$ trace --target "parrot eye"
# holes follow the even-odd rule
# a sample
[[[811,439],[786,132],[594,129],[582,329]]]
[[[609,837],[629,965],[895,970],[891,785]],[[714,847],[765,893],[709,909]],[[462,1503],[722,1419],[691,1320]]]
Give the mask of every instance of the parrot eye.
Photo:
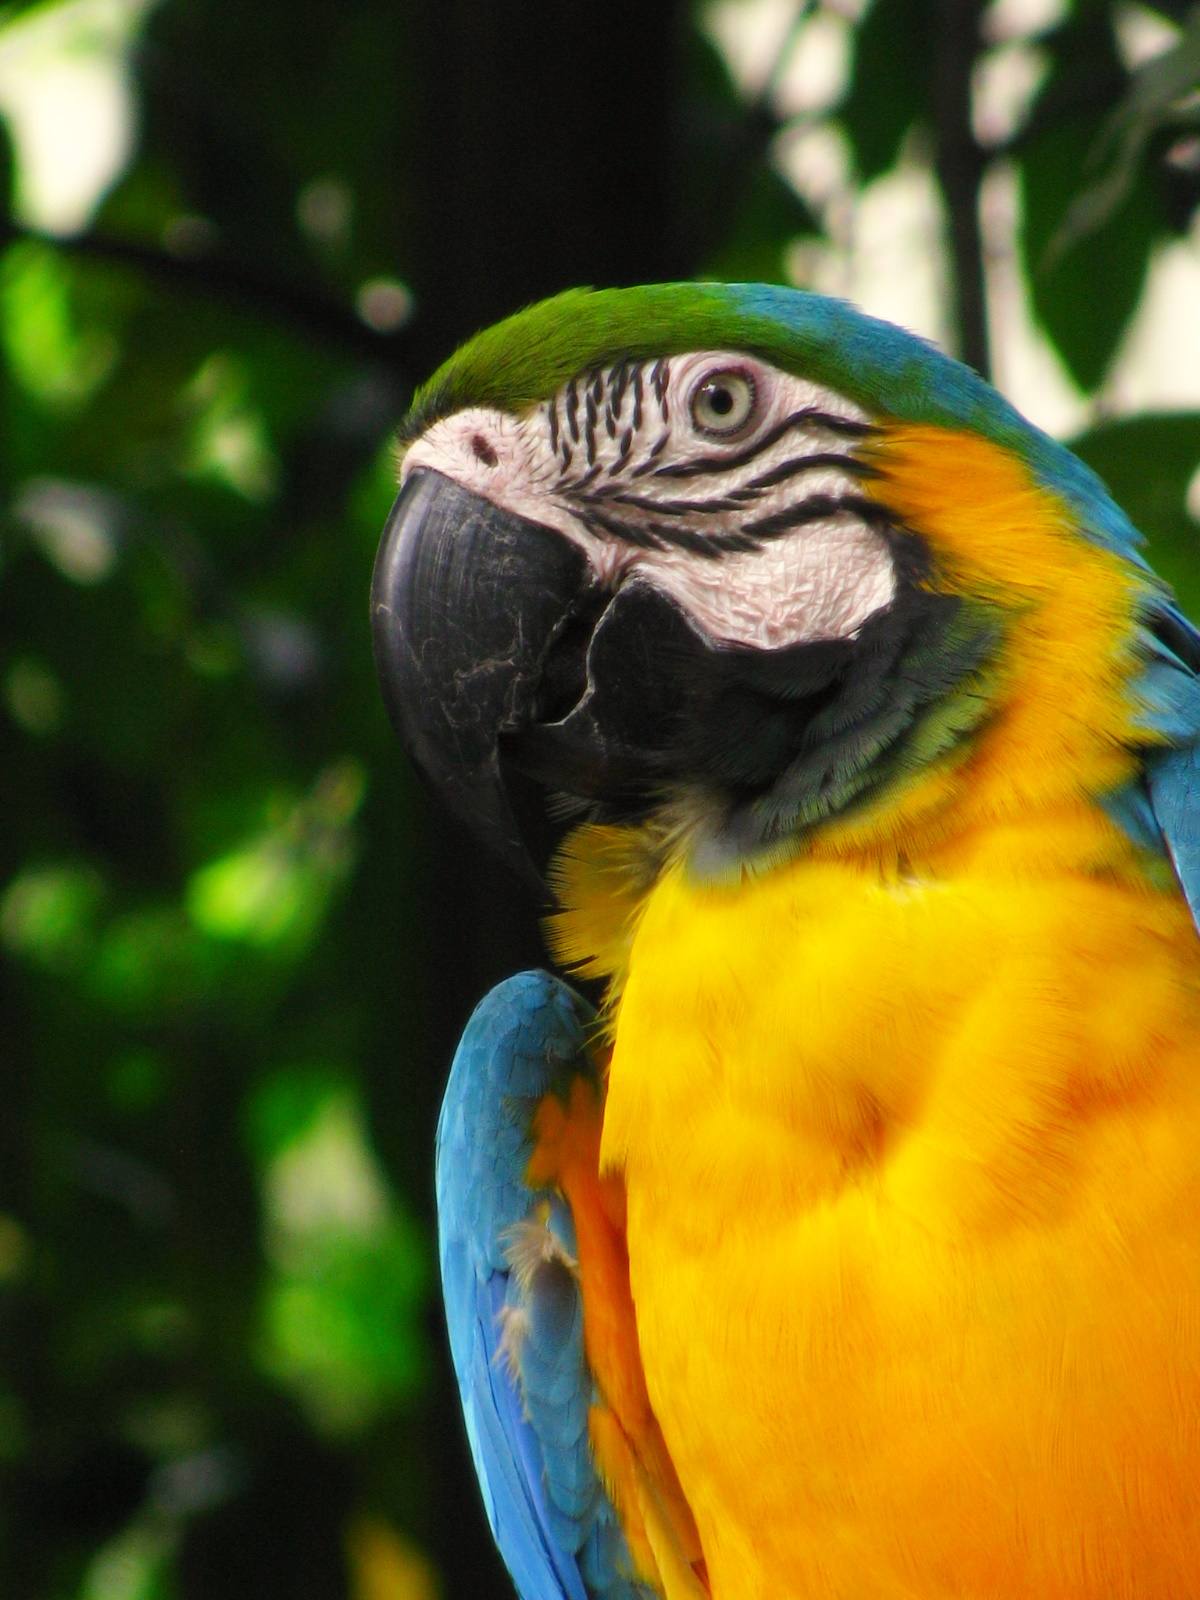
[[[698,383],[691,397],[691,415],[698,430],[709,435],[730,436],[744,428],[755,408],[756,394],[755,384],[747,372],[736,370],[711,372]]]

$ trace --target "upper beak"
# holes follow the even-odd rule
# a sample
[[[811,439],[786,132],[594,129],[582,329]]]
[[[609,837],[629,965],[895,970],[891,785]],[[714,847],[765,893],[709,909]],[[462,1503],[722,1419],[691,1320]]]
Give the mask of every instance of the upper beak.
[[[502,768],[500,747],[503,736],[520,733],[537,719],[537,701],[545,659],[587,589],[587,564],[583,553],[560,534],[499,507],[434,470],[418,469],[405,481],[386,525],[373,574],[372,613],[375,658],[389,714],[410,757],[455,813],[523,879],[540,890],[542,880],[526,849]]]

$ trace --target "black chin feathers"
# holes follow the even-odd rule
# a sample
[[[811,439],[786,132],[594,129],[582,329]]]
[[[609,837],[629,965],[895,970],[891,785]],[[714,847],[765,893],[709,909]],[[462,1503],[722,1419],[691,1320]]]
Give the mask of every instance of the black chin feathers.
[[[528,729],[506,748],[506,759],[547,786],[579,792],[585,766],[593,774],[596,747],[610,751],[603,784],[594,784],[588,814],[595,820],[634,822],[681,801],[702,833],[701,855],[716,870],[788,839],[800,839],[811,827],[868,799],[894,780],[967,735],[986,712],[986,701],[972,685],[1000,642],[997,615],[958,596],[936,593],[902,577],[892,603],[869,618],[853,638],[816,641],[776,650],[718,645],[703,635],[672,600],[646,582],[630,582],[614,598],[591,637],[585,666],[576,666],[577,681],[587,678],[582,698],[560,722]],[[899,570],[921,570],[920,551],[909,551]]]

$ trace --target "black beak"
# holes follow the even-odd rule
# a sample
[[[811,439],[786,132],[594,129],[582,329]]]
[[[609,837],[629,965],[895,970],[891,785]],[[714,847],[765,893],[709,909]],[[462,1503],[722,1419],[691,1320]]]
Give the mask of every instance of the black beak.
[[[410,758],[447,804],[518,875],[540,891],[541,877],[528,854],[501,761],[501,741],[537,721],[545,658],[588,587],[585,555],[562,535],[498,507],[434,470],[412,472],[397,498],[384,531],[373,577],[372,614],[376,663],[390,717]]]
[[[388,518],[374,572],[372,608],[376,663],[389,713],[410,758],[437,793],[489,848],[530,885],[543,891],[541,872],[571,815],[635,816],[679,767],[681,711],[720,658],[673,602],[636,577],[606,591],[593,582],[585,555],[566,536],[501,508],[434,470],[418,469],[406,482]],[[579,810],[559,804],[557,827],[544,803],[548,793],[578,802]]]

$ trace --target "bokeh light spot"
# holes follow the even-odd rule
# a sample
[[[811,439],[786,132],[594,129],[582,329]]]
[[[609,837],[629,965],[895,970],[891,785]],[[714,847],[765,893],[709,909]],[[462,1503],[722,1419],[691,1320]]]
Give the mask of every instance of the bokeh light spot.
[[[76,966],[90,946],[94,920],[102,895],[102,883],[98,873],[85,867],[51,866],[23,870],[7,887],[0,901],[0,937],[9,950],[53,971]]]
[[[379,277],[369,280],[360,287],[356,300],[358,314],[363,322],[377,332],[385,334],[398,331],[406,325],[413,315],[414,303],[411,291],[399,279]]]
[[[43,663],[33,658],[21,658],[11,665],[4,677],[5,700],[13,720],[27,732],[39,737],[45,737],[55,732],[61,726],[65,710],[65,695],[57,678]]]

